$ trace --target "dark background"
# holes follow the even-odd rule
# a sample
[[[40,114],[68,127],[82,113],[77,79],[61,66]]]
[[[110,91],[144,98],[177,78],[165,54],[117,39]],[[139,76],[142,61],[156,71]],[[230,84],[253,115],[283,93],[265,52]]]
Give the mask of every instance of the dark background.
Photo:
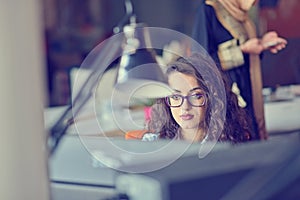
[[[71,68],[79,67],[87,54],[98,44],[113,34],[113,28],[118,24],[125,14],[125,10],[124,1],[120,0],[44,0],[45,32],[45,46],[47,55],[47,66],[49,106],[55,106],[64,105],[70,103],[70,80],[69,73]],[[262,58],[262,68],[264,83],[264,87],[276,87],[280,85],[284,85],[300,83],[300,60],[299,56],[300,42],[300,27],[297,23],[299,20],[300,0],[260,0],[257,9],[255,17],[257,21],[258,31],[261,34],[269,30],[276,30],[282,36],[287,38],[289,43],[286,49],[275,55],[265,52]],[[190,36],[192,31],[195,13],[198,5],[202,0],[132,0],[134,12],[137,16],[138,22],[143,22],[150,26],[169,28],[186,34]]]

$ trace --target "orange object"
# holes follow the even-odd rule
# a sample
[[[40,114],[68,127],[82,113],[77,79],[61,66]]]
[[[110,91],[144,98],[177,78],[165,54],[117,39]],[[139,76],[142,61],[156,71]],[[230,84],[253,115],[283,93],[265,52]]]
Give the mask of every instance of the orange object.
[[[131,139],[138,139],[138,140],[142,139],[143,135],[147,132],[149,131],[145,130],[131,130],[133,131],[129,131],[125,133],[125,138],[126,140]]]

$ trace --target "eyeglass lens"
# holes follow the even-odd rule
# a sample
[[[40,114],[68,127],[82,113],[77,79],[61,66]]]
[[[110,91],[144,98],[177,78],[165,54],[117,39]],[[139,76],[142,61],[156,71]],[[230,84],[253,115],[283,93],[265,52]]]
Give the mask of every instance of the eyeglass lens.
[[[189,103],[193,106],[200,107],[200,106],[204,106],[206,99],[205,100],[205,95],[200,93],[196,93],[198,94],[187,95],[189,96],[184,96],[177,94],[172,95],[167,97],[167,104],[171,107],[178,107],[182,105],[185,98],[186,98]]]

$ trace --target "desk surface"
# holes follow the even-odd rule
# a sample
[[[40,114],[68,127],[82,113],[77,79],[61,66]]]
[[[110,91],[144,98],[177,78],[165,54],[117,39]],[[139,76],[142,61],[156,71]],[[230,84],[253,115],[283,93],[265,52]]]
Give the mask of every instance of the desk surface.
[[[267,130],[270,135],[275,134],[296,131],[300,131],[300,97],[296,97],[291,100],[285,101],[271,102],[267,102],[264,104],[266,125]],[[83,120],[79,123],[76,124],[77,127],[72,126],[68,133],[76,133],[76,129],[79,130],[86,130],[80,132],[85,132],[84,134],[88,135],[92,135],[100,132],[96,132],[100,127],[94,127],[100,125],[92,120],[88,120],[86,117],[85,120]],[[49,108],[45,109],[45,126],[47,130],[52,126],[61,114],[62,114],[66,107],[55,107],[53,108]],[[115,125],[111,117],[106,117],[104,123],[106,127],[102,127],[104,131],[115,131]],[[134,116],[135,119],[144,117],[142,112],[136,112]],[[83,116],[88,114],[85,111],[82,115]],[[139,120],[140,126],[142,122],[141,119]],[[115,132],[111,134],[116,134]]]
[[[265,108],[265,112],[266,128],[270,135],[275,134],[300,130],[300,97],[296,97],[294,98],[286,101],[270,102],[265,103],[264,108]]]

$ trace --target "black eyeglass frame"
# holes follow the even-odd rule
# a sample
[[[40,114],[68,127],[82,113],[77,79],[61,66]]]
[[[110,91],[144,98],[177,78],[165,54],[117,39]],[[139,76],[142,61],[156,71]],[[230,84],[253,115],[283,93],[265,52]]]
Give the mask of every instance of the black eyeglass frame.
[[[181,106],[182,106],[182,105],[184,101],[185,98],[189,104],[194,107],[202,107],[206,105],[207,101],[207,94],[193,94],[185,96],[178,94],[175,94],[165,97],[165,101],[168,106],[173,108],[177,108]],[[193,96],[195,96],[196,95],[200,95],[205,98],[204,99],[204,100],[202,104],[200,105],[195,105],[192,103],[191,102],[189,98]],[[169,98],[175,95],[181,97],[181,99],[182,99],[180,104],[176,106],[174,106],[170,105]]]

